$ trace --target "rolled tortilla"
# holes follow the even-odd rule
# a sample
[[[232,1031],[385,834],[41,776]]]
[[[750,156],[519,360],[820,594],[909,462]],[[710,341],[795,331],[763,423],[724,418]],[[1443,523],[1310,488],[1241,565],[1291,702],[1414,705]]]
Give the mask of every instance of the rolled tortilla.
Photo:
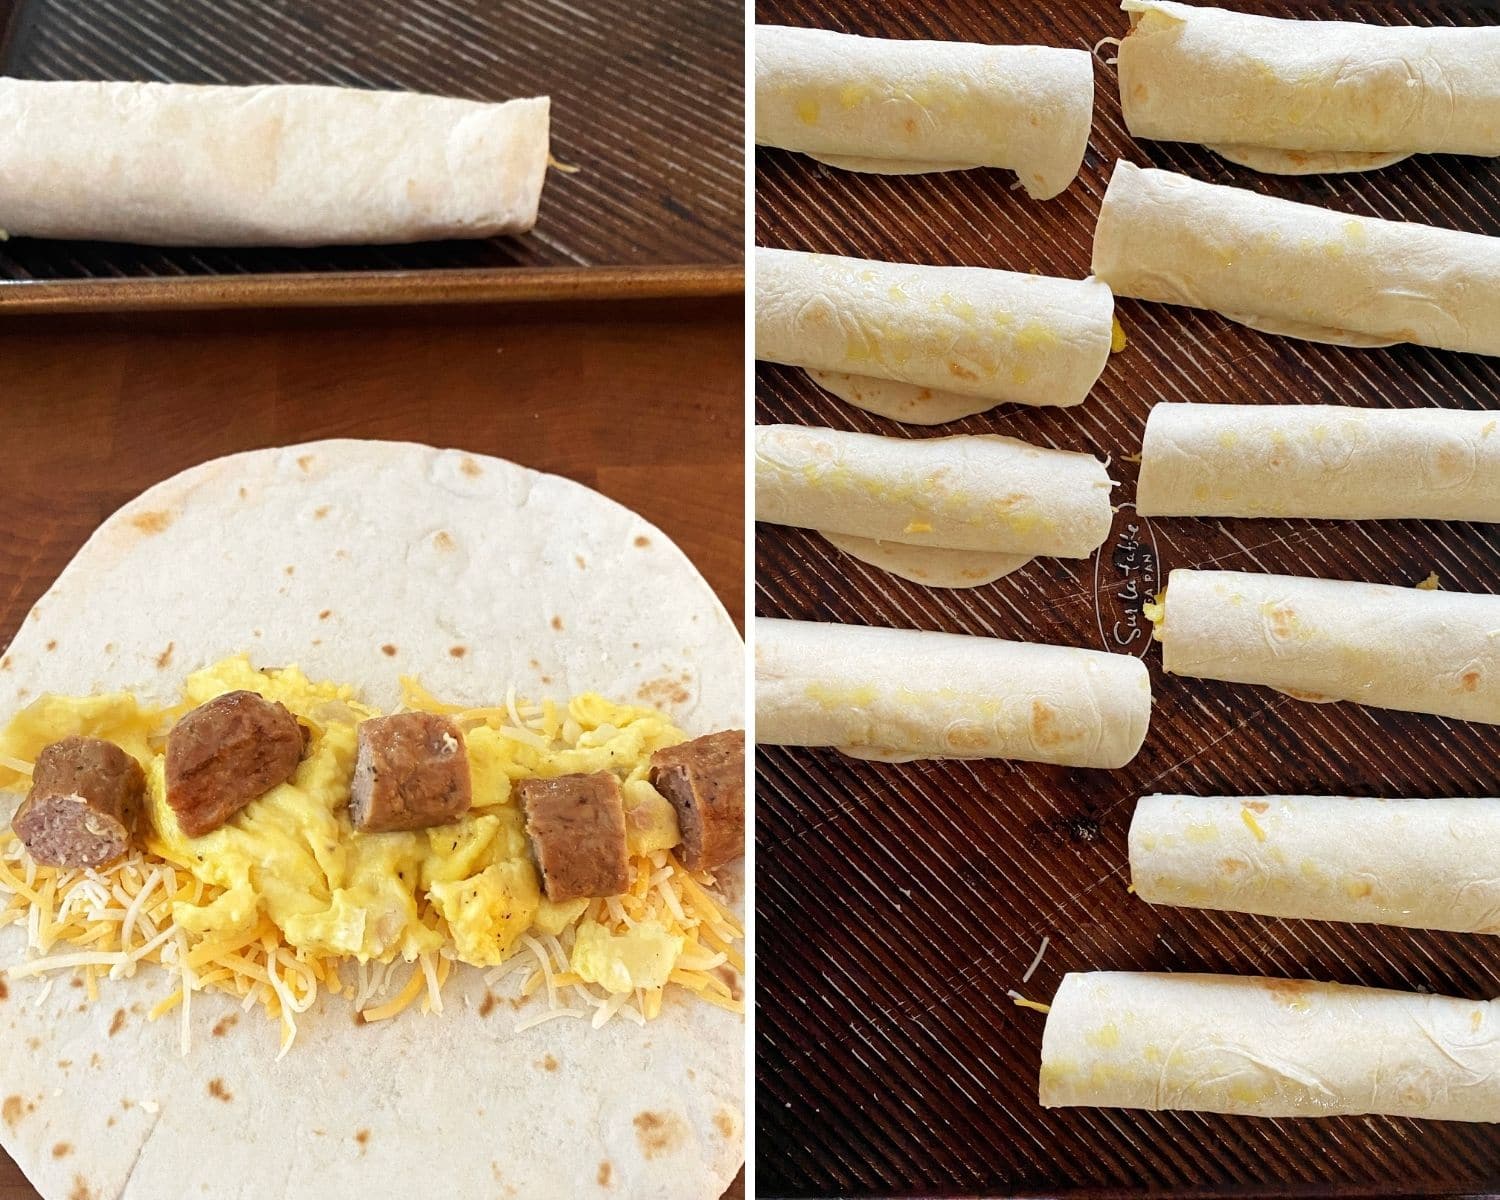
[[[1148,903],[1243,912],[1278,917],[1369,923],[1470,933],[1500,933],[1500,873],[1495,870],[1495,846],[1500,843],[1500,798],[1388,799],[1307,796],[1209,797],[1150,795],[1139,800],[1129,832],[1129,858],[1134,895]]]
[[[1095,232],[1092,271],[1118,295],[1209,309],[1260,331],[1343,345],[1372,347],[1402,342],[1483,354],[1500,354],[1500,239],[1412,223],[1360,217],[1121,162],[1114,169]]]
[[[1114,299],[1108,287],[1094,279],[1076,281],[989,269],[908,265],[763,248],[756,250],[756,354],[759,359],[807,368],[814,381],[851,404],[893,419],[920,424],[939,423],[978,413],[1002,402],[1065,407],[1081,403],[1104,369],[1111,347]]]
[[[1419,519],[1500,522],[1500,414],[1485,411],[1356,409],[1344,406],[1165,403],[1155,405],[1147,419],[1135,508],[1144,516],[1299,517],[1341,519]]]
[[[1086,558],[1107,538],[1112,521],[1111,482],[1104,463],[1090,455],[1036,447],[1015,439],[991,435],[958,435],[940,438],[908,439],[791,425],[757,426],[755,442],[756,519],[819,531],[843,551],[909,579],[936,586],[971,586],[1019,568],[1036,555]]]
[[[1082,649],[943,633],[761,618],[756,621],[756,738],[761,745],[832,746],[855,758],[900,763],[923,758],[1003,758],[1107,769],[1121,768],[1137,754],[1148,728],[1151,699],[1148,671],[1138,658]]]
[[[1315,702],[1345,700],[1376,707],[1435,714],[1491,724],[1500,723],[1500,596],[1417,589],[1377,584],[1263,574],[1179,569],[1171,571],[1157,637],[1162,641],[1164,669],[1173,674],[1273,687],[1296,698]]]
[[[1500,28],[1386,27],[1351,22],[1287,20],[1159,0],[1123,0],[1133,26],[1119,48],[1118,73],[1124,119],[1135,138],[1202,143],[1232,161],[1271,173],[1296,174],[1374,169],[1416,153],[1500,154],[1500,92],[1492,85],[1500,75]]]
[[[122,82],[39,82],[0,78],[0,228],[14,236],[125,241],[156,245],[279,246],[409,242],[442,238],[479,238],[527,231],[535,224],[548,155],[549,100],[545,97],[492,104],[425,95],[316,86],[231,87]]]
[[[1039,1101],[1046,1107],[1089,1106],[1198,1111],[1265,1117],[1302,1117],[1373,1114],[1478,1122],[1500,1121],[1500,1017],[1493,1002],[1306,981],[1199,974],[1095,972],[1066,974],[1051,1005],[1043,1035]]]
[[[1078,174],[1087,145],[1093,108],[1093,66],[1087,51],[1036,46],[998,46],[972,43],[866,38],[824,30],[758,25],[755,32],[755,115],[757,144],[805,153],[836,168],[879,173],[914,173],[996,167],[1013,170],[1031,197],[1045,200],[1063,191]]]

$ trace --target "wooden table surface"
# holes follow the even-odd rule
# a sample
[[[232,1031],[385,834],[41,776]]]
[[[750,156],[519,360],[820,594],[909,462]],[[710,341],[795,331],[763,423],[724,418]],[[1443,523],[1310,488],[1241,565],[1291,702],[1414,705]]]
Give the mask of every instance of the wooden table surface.
[[[0,409],[5,413],[4,463],[0,473],[0,644],[8,644],[28,610],[96,526],[114,509],[152,483],[201,460],[247,449],[332,436],[422,440],[493,454],[578,480],[634,509],[673,537],[705,575],[743,629],[743,309],[735,299],[351,312],[0,319]],[[0,1152],[0,1200],[37,1200],[16,1166]]]

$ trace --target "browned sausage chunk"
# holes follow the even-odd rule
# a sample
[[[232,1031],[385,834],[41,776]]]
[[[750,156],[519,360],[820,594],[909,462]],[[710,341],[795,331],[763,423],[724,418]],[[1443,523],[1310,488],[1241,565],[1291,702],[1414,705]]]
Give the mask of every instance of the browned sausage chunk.
[[[628,889],[630,878],[624,809],[618,780],[607,771],[588,775],[577,774],[548,779],[533,778],[520,781],[518,789],[526,820],[526,830],[547,898],[554,902],[619,895]]]
[[[40,752],[34,765],[31,791],[13,816],[12,827],[37,864],[59,867],[100,867],[125,855],[138,817],[144,789],[144,775],[137,761],[114,744],[100,739],[74,736],[49,745]]]
[[[409,831],[455,821],[471,808],[471,780],[462,731],[448,717],[420,712],[411,712],[368,720],[359,724],[357,756],[350,803],[351,817],[356,827],[365,832]]]
[[[722,731],[653,753],[650,776],[652,784],[676,809],[682,841],[681,861],[690,871],[708,871],[743,855],[745,800],[744,784],[745,740],[743,731]]]
[[[184,833],[193,838],[212,832],[257,798],[293,776],[305,749],[304,729],[281,703],[269,701],[249,690],[225,693],[187,713],[175,724],[168,737],[165,763],[166,799]]]

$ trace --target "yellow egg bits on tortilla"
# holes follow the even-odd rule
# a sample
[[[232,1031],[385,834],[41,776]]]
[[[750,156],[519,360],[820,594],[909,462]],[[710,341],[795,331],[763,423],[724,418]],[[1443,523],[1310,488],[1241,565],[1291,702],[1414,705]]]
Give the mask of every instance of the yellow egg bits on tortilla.
[[[584,693],[565,704],[519,702],[512,693],[496,707],[468,709],[438,701],[412,679],[403,680],[402,708],[448,715],[463,729],[472,782],[473,808],[456,821],[411,833],[356,832],[347,811],[360,721],[381,715],[346,685],[311,681],[296,667],[259,671],[240,655],[190,675],[178,707],[149,708],[127,694],[81,697],[45,696],[26,708],[0,734],[0,789],[23,790],[42,748],[71,734],[104,738],[138,758],[146,772],[146,818],[136,840],[145,847],[98,871],[38,867],[9,829],[0,838],[0,924],[26,923],[31,959],[6,971],[13,978],[81,970],[92,998],[102,978],[133,974],[140,961],[158,962],[180,978],[153,1016],[182,1004],[185,1045],[192,993],[207,988],[233,993],[282,1021],[284,1051],[296,1034],[295,1014],[308,1010],[321,991],[349,992],[364,1021],[388,1019],[421,997],[424,1011],[442,1011],[441,989],[455,962],[488,970],[492,986],[508,978],[527,997],[546,988],[546,1004],[524,1013],[518,1027],[571,1014],[602,1024],[617,1014],[641,1022],[659,1014],[666,988],[676,985],[715,1005],[743,1011],[723,968],[744,969],[735,945],[744,934],[707,877],[687,872],[670,852],[680,842],[675,810],[647,781],[651,753],[686,740],[663,714]],[[311,732],[305,754],[292,779],[271,789],[220,828],[198,839],[185,836],[165,798],[165,734],[185,711],[236,689],[282,703]],[[624,801],[632,883],[623,895],[554,905],[542,895],[512,785],[519,779],[601,771],[617,775]],[[391,977],[400,962],[412,967],[399,990]]]

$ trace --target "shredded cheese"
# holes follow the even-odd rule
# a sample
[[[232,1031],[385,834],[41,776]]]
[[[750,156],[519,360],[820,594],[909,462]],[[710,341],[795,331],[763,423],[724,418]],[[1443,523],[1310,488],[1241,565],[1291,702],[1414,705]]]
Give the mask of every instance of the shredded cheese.
[[[1050,1005],[1028,999],[1014,990],[1008,990],[1007,994],[1016,1006],[1026,1008],[1046,1014],[1050,1012]]]
[[[1044,935],[1035,956],[1021,978],[1023,984],[1029,982],[1042,961],[1049,944],[1050,938]]]
[[[1258,841],[1263,842],[1267,841],[1267,835],[1251,811],[1247,808],[1242,808],[1241,813],[1242,820]]]

